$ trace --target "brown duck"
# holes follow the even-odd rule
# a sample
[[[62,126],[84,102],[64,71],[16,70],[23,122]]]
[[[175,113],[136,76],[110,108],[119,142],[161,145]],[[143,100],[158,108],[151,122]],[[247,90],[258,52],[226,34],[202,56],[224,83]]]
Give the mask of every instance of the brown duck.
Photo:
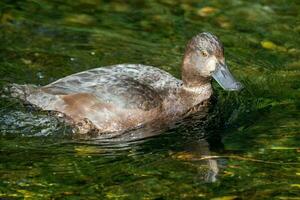
[[[12,85],[13,95],[19,97],[37,107],[44,110],[54,111],[68,120],[67,121],[77,127],[78,133],[84,134],[93,133],[97,135],[121,134],[129,130],[148,124],[162,123],[167,124],[196,112],[201,112],[209,100],[212,94],[211,77],[213,77],[221,86],[224,90],[236,91],[241,89],[242,85],[233,78],[225,63],[223,46],[216,36],[210,33],[203,32],[195,36],[188,42],[184,56],[182,66],[182,80],[177,79],[170,74],[155,67],[138,64],[122,64],[92,69],[67,76],[45,86],[39,87],[28,85]]]

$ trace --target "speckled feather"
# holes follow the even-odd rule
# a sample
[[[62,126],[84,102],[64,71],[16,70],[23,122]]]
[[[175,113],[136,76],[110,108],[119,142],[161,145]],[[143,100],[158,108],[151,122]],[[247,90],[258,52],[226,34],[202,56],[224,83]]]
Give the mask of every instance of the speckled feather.
[[[157,68],[138,64],[121,64],[112,66],[98,68],[85,71],[68,76],[42,87],[38,87],[30,85],[14,85],[14,93],[26,101],[44,110],[57,111],[64,114],[65,118],[74,125],[80,133],[87,133],[93,130],[99,133],[108,132],[120,132],[152,121],[155,119],[164,117],[163,112],[163,104],[170,100],[174,102],[174,108],[177,103],[172,99],[182,85],[182,81],[173,77],[168,73]]]
[[[162,100],[162,95],[166,94],[171,90],[177,89],[176,88],[183,83],[164,71],[151,66],[128,64],[120,64],[120,65],[98,68],[82,72],[65,77],[41,88],[45,93],[56,95],[65,95],[81,93],[87,93],[94,94],[99,100],[124,108],[148,110],[152,109],[160,104]]]

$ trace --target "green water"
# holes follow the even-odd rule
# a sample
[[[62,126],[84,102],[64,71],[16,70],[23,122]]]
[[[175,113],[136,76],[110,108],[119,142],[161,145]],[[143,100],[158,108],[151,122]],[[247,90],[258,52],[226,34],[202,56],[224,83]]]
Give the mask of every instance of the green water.
[[[70,128],[44,112],[36,111],[16,100],[0,96],[0,199],[213,199],[217,200],[248,199],[300,199],[300,111],[300,6],[299,1],[277,0],[248,1],[232,0],[218,1],[130,0],[126,1],[84,0],[73,1],[69,0],[1,0],[0,5],[0,87],[11,83],[44,85],[64,76],[91,68],[120,63],[139,63],[156,66],[169,72],[175,76],[180,78],[180,68],[185,42],[198,32],[208,31],[218,35],[223,42],[227,61],[233,73],[245,85],[245,90],[239,93],[224,92],[214,82],[216,103],[210,114],[208,127],[204,128],[197,120],[189,119],[188,123],[182,123],[163,131],[161,135],[143,140],[131,142],[83,141],[72,139]]]

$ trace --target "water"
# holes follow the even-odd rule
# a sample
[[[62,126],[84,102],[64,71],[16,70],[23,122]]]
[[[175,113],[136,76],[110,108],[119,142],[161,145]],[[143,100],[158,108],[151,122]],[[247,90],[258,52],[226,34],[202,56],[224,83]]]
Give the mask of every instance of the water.
[[[17,100],[1,96],[0,103],[0,198],[7,199],[184,199],[300,199],[300,144],[299,140],[300,120],[300,88],[300,48],[300,5],[298,1],[281,1],[269,0],[251,2],[235,0],[217,1],[173,1],[169,0],[129,1],[80,0],[76,1],[46,0],[26,0],[22,1],[4,0],[0,2],[0,86],[4,87],[8,83],[29,83],[39,85],[44,85],[66,75],[96,67],[120,63],[139,63],[156,66],[180,78],[180,68],[185,42],[198,32],[209,31],[219,36],[224,43],[227,62],[235,75],[245,86],[245,90],[239,93],[227,92],[223,91],[214,83],[216,103],[210,114],[207,127],[203,128],[203,123],[193,119],[187,119],[187,123],[175,124],[160,135],[143,140],[127,142],[113,141],[85,141],[72,139],[71,128],[46,113],[35,110]]]

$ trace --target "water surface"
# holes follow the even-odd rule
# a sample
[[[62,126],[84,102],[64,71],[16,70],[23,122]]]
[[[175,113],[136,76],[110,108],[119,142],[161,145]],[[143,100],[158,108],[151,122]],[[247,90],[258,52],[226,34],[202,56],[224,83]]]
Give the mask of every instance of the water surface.
[[[140,63],[159,67],[180,78],[180,68],[185,42],[198,32],[209,31],[219,36],[224,45],[227,62],[233,73],[245,86],[245,90],[239,93],[225,92],[215,83],[215,105],[206,123],[192,119],[174,125],[157,136],[140,141],[122,142],[74,140],[69,127],[46,113],[35,110],[17,100],[0,96],[0,198],[7,199],[184,199],[300,199],[300,144],[299,140],[300,120],[299,108],[300,104],[300,48],[300,6],[298,1],[268,0],[250,2],[238,0],[212,1],[135,0],[123,1],[87,0],[26,0],[22,1],[4,0],[0,2],[0,88],[9,83],[44,85],[64,76],[87,69],[120,63]]]

